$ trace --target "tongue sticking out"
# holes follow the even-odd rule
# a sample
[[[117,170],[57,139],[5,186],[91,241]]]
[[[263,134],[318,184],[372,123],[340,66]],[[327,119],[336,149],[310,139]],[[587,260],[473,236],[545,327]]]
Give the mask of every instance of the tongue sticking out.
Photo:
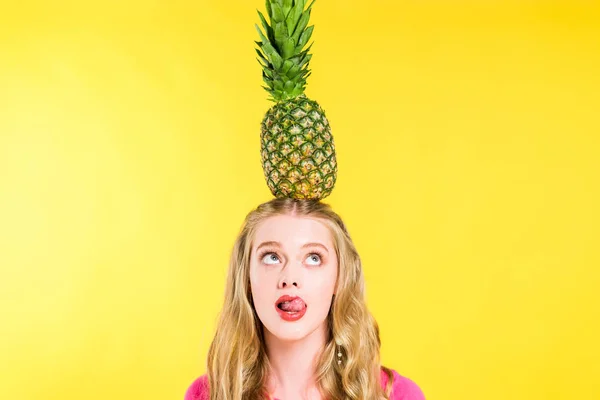
[[[289,312],[298,312],[302,311],[305,307],[305,306],[304,302],[300,299],[295,299],[289,302],[284,302],[280,304],[280,308],[284,311]]]

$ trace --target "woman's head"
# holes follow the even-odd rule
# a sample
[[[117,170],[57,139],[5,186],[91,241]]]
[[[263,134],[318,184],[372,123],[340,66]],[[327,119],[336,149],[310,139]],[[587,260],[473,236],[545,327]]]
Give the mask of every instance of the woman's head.
[[[338,259],[332,236],[327,225],[317,218],[299,214],[293,213],[269,216],[259,222],[254,231],[250,253],[249,276],[251,299],[258,317],[267,333],[286,341],[299,340],[319,330],[322,335],[327,331],[327,319],[335,291],[338,269]]]
[[[299,340],[319,330],[326,340],[317,370],[317,381],[328,398],[363,393],[365,398],[376,399],[383,396],[379,389],[379,338],[377,325],[365,306],[364,295],[364,280],[359,257],[342,220],[328,205],[310,200],[275,199],[261,205],[247,216],[233,248],[227,281],[225,301],[215,337],[209,353],[209,382],[216,382],[220,389],[213,399],[234,399],[259,398],[266,379],[268,361],[265,350],[264,337],[269,334],[281,340]],[[336,343],[343,349],[345,362],[341,365],[336,363]],[[279,302],[284,295],[300,298],[287,305]]]

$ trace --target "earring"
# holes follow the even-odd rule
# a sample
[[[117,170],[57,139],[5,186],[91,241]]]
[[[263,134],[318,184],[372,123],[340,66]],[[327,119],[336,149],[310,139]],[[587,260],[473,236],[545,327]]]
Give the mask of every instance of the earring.
[[[337,361],[338,365],[341,365],[342,363],[342,351],[341,346],[342,345],[338,344],[337,353]]]

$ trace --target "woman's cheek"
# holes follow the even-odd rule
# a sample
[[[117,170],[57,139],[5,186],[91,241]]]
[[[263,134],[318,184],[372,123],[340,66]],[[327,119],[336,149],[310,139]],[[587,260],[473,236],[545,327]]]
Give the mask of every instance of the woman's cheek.
[[[334,285],[337,278],[337,266],[335,265],[327,265],[323,268],[322,272],[323,272],[320,276],[320,283],[322,287],[331,287]]]

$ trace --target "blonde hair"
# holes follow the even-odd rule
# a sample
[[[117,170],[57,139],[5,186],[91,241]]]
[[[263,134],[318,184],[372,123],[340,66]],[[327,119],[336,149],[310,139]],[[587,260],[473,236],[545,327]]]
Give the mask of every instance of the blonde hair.
[[[341,218],[326,204],[312,200],[274,199],[261,205],[247,215],[232,251],[225,291],[225,298],[214,338],[209,350],[207,372],[211,400],[263,400],[268,398],[265,390],[269,368],[263,334],[263,327],[253,306],[249,279],[249,271],[252,243],[258,224],[267,218],[279,215],[294,215],[315,218],[330,228],[339,263],[337,288],[328,318],[329,335],[326,343],[318,359],[316,374],[317,385],[323,397],[332,400],[377,400],[389,398],[393,372],[380,365],[380,342],[378,325],[366,306],[364,295],[364,280],[360,258]],[[381,370],[385,371],[389,378],[385,389],[380,383]],[[340,345],[344,362],[338,365],[336,357]]]

